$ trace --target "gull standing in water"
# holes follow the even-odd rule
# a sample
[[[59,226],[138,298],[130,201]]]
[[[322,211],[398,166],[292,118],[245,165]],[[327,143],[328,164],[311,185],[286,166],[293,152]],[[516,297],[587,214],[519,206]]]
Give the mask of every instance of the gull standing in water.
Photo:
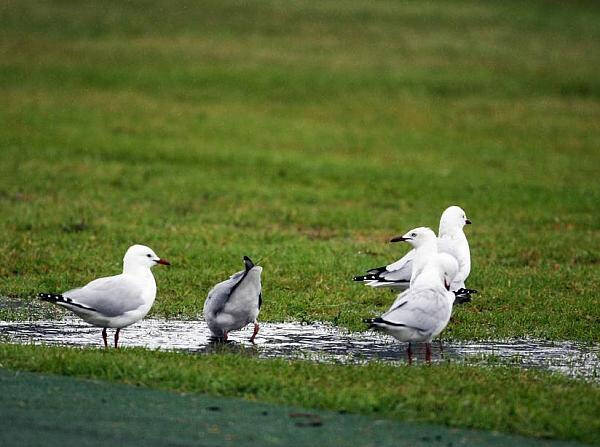
[[[450,287],[451,291],[461,291],[465,286],[465,282],[469,275],[471,267],[470,251],[468,242],[463,230],[464,225],[471,223],[463,209],[457,206],[450,206],[442,213],[437,241],[437,251],[449,254],[456,258],[459,267],[458,272]],[[411,285],[411,278],[414,278],[413,271],[414,259],[416,255],[416,249],[413,249],[399,260],[389,265],[368,270],[365,275],[353,277],[355,281],[361,281],[373,288],[391,288],[395,290],[405,290]],[[391,242],[405,241],[405,238],[392,238]],[[465,289],[465,292],[476,293],[476,291]]]
[[[241,329],[250,323],[254,323],[254,331],[249,341],[253,342],[259,330],[257,319],[262,302],[261,287],[261,279],[262,267],[254,264],[249,257],[244,256],[244,270],[236,273],[228,279],[217,284],[210,291],[204,304],[204,317],[213,336],[226,340],[230,331]]]
[[[99,278],[80,288],[70,290],[61,294],[47,293],[37,294],[41,300],[53,303],[70,310],[85,321],[95,326],[103,328],[102,333],[105,348],[108,348],[107,335],[107,328],[116,328],[114,339],[114,347],[118,348],[119,333],[121,329],[139,321],[147,314],[154,302],[157,290],[155,280],[150,268],[158,264],[170,265],[169,262],[157,256],[153,250],[143,245],[132,245],[127,251],[123,259],[123,273],[115,276]]]
[[[445,253],[441,253],[431,256],[414,282],[408,290],[401,294],[387,312],[377,318],[363,320],[373,328],[384,331],[400,341],[408,342],[407,353],[409,363],[412,363],[411,342],[426,342],[426,361],[431,362],[431,340],[442,332],[450,320],[455,294],[448,289],[458,270],[458,264],[455,258]]]

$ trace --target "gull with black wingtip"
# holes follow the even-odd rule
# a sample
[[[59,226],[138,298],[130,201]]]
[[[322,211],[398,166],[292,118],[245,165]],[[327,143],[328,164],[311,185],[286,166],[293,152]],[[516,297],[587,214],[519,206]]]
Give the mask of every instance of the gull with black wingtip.
[[[83,287],[67,291],[61,294],[47,293],[38,294],[39,298],[70,310],[85,321],[95,326],[103,328],[102,333],[105,348],[108,348],[107,335],[107,328],[116,328],[114,339],[114,347],[118,347],[119,334],[121,329],[139,321],[146,315],[154,303],[157,289],[156,284],[151,268],[158,264],[171,265],[168,261],[158,257],[152,249],[143,245],[132,245],[127,251],[123,259],[123,274],[95,279]]]
[[[229,332],[243,328],[250,323],[254,323],[254,330],[250,339],[253,343],[259,329],[257,319],[262,302],[261,277],[262,267],[254,264],[249,257],[243,256],[244,270],[233,274],[230,278],[215,285],[210,291],[204,304],[204,318],[210,330],[214,337],[227,340]]]
[[[437,240],[437,251],[441,253],[447,253],[456,258],[459,268],[458,272],[450,286],[450,290],[462,293],[478,293],[474,290],[465,289],[465,282],[469,275],[471,267],[471,262],[469,245],[463,230],[464,225],[471,223],[463,209],[457,206],[450,206],[442,213]],[[413,270],[418,249],[414,248],[397,261],[388,265],[368,270],[365,275],[353,277],[355,281],[360,281],[371,287],[378,288],[391,288],[395,290],[405,290],[410,286],[412,277],[414,279]],[[403,237],[392,238],[390,242],[411,241]]]
[[[398,296],[387,312],[376,318],[363,320],[372,328],[383,331],[400,341],[408,342],[407,352],[409,364],[412,362],[412,353],[411,344],[415,342],[426,342],[426,361],[431,362],[431,340],[442,332],[449,322],[455,297],[454,293],[447,290],[458,270],[458,264],[455,258],[445,253],[435,253],[428,256],[427,261],[409,289]]]

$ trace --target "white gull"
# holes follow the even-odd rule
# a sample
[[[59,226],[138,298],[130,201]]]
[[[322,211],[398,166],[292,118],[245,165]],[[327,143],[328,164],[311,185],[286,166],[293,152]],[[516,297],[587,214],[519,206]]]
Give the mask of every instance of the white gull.
[[[157,264],[171,265],[169,262],[157,256],[153,250],[143,245],[132,245],[127,251],[123,259],[123,274],[95,279],[83,287],[67,291],[61,294],[49,293],[41,293],[37,295],[42,301],[47,301],[65,308],[71,311],[88,323],[103,328],[102,335],[105,347],[108,348],[107,335],[107,328],[116,328],[114,339],[114,347],[118,347],[119,333],[121,329],[139,321],[147,314],[154,302],[157,290],[155,279],[150,269]]]
[[[442,213],[437,241],[437,251],[441,253],[447,253],[455,257],[458,264],[458,272],[450,286],[450,290],[457,291],[465,288],[465,282],[470,273],[471,267],[470,251],[468,242],[463,230],[464,225],[471,223],[463,209],[457,206],[450,206]],[[397,261],[388,265],[368,270],[365,275],[353,277],[355,281],[360,281],[371,287],[378,288],[391,288],[395,290],[405,290],[410,286],[411,278],[414,279],[413,268],[416,249],[413,249]],[[391,242],[405,241],[406,239],[396,237],[391,239]],[[467,292],[476,293],[476,291],[470,290]]]
[[[447,290],[447,286],[451,283],[458,270],[458,265],[454,257],[444,253],[439,253],[431,256],[414,282],[408,290],[399,295],[387,312],[376,318],[364,320],[372,328],[384,331],[398,340],[408,343],[407,352],[409,363],[412,363],[412,355],[411,342],[426,342],[426,360],[431,362],[431,340],[442,332],[449,322],[455,297],[454,293]]]

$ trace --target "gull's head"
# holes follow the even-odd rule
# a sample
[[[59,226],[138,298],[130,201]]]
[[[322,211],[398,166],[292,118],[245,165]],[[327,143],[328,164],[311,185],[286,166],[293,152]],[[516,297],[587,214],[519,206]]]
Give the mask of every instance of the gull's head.
[[[447,291],[450,290],[450,286],[459,269],[458,261],[452,256],[446,253],[438,253],[436,259],[439,269],[441,278]]]
[[[402,236],[392,238],[389,242],[407,242],[415,248],[419,247],[427,243],[435,243],[437,238],[434,232],[430,228],[426,227],[419,227],[409,231]]]
[[[471,222],[466,215],[464,210],[458,206],[450,206],[442,213],[440,221],[440,231],[442,231],[442,228],[449,229],[457,228],[462,229],[465,224],[471,224]]]
[[[168,261],[159,257],[151,248],[143,245],[136,244],[128,248],[123,259],[124,267],[136,268],[143,267],[150,268],[158,264],[171,265]]]

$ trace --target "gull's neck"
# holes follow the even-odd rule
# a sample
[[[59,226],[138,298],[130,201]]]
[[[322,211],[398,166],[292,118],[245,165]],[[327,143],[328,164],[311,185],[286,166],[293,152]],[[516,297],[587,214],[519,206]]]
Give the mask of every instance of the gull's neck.
[[[427,262],[438,253],[437,240],[432,238],[432,239],[426,241],[418,247],[415,248],[415,255],[413,261],[413,265],[411,277],[411,284],[422,272]]]
[[[458,225],[446,223],[444,222],[440,222],[439,231],[438,233],[439,237],[446,236],[451,236],[464,235],[464,233],[462,227]]]
[[[434,237],[432,239],[425,241],[419,246],[415,248],[416,253],[415,254],[420,257],[433,255],[437,253],[437,241]]]
[[[123,262],[123,274],[127,274],[136,276],[141,277],[153,277],[151,270],[148,266],[131,263]]]
[[[421,288],[444,287],[443,280],[438,267],[430,263],[425,266],[421,272],[415,279],[413,283],[411,284],[411,288]]]

